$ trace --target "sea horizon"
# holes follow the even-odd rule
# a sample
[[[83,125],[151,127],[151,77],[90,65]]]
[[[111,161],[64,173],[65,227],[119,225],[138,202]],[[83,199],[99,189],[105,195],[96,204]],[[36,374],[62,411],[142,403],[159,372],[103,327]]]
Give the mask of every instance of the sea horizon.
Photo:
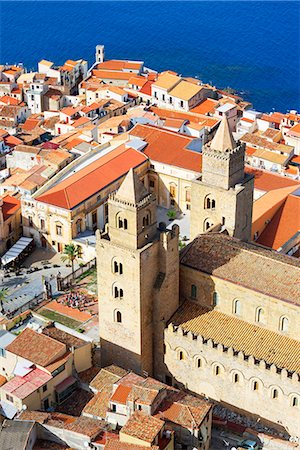
[[[50,0],[46,1],[6,1],[1,3],[1,32],[0,63],[23,63],[28,70],[37,70],[37,62],[42,59],[48,59],[59,65],[67,59],[87,59],[90,66],[94,61],[94,53],[96,44],[104,44],[107,59],[135,59],[144,61],[146,66],[159,71],[172,69],[183,75],[197,77],[222,89],[230,87],[252,103],[255,109],[268,112],[294,110],[300,110],[300,63],[299,59],[300,39],[299,2],[217,1],[178,1],[152,2],[116,0],[108,2],[104,0],[83,2]],[[15,38],[7,39],[8,34]]]

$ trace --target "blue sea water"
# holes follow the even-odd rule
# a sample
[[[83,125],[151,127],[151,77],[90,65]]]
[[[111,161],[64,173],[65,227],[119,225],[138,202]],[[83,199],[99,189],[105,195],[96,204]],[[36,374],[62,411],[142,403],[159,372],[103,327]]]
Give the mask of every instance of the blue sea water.
[[[0,5],[0,63],[17,63],[22,61],[27,68],[36,68],[39,60],[45,58],[61,64],[67,59],[85,58],[92,64],[94,60],[94,48],[96,44],[105,44],[107,58],[143,59],[147,66],[158,70],[171,69],[185,75],[197,76],[204,81],[222,88],[230,86],[244,93],[244,97],[253,103],[256,109],[264,111],[296,109],[300,111],[300,3],[285,1],[198,1],[194,2],[184,1],[141,1],[98,1],[22,1],[2,1]]]

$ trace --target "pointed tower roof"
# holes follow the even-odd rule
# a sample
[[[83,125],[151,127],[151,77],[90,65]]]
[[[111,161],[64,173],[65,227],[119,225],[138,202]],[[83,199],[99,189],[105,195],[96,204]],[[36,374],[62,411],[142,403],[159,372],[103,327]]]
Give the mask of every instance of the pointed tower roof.
[[[226,118],[225,114],[220,124],[214,137],[211,142],[211,149],[217,150],[223,152],[227,150],[233,150],[236,146],[236,144],[234,140],[231,132],[229,128],[227,117]]]
[[[148,195],[148,192],[136,173],[132,167],[128,172],[125,178],[117,192],[116,199],[126,201],[131,203],[136,204]]]

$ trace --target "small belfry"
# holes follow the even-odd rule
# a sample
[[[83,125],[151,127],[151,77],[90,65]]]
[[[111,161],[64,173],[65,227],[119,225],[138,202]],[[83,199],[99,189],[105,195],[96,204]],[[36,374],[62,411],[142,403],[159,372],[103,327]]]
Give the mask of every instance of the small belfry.
[[[212,141],[204,146],[202,156],[202,177],[192,182],[191,200],[192,204],[191,213],[191,240],[199,234],[211,231],[226,231],[230,235],[245,241],[249,240],[251,236],[252,210],[254,182],[253,177],[245,172],[245,145],[235,141],[230,130],[226,116],[224,116]]]
[[[101,365],[107,365],[113,363],[140,373],[145,373],[158,376],[164,372],[164,329],[167,321],[179,306],[179,262],[178,241],[179,231],[177,226],[173,226],[172,230],[166,230],[163,225],[157,226],[156,207],[156,199],[154,194],[149,193],[145,186],[148,180],[146,174],[142,184],[137,171],[130,169],[118,191],[110,195],[108,202],[108,223],[104,233],[97,232],[97,260],[99,295],[99,327],[101,351]]]

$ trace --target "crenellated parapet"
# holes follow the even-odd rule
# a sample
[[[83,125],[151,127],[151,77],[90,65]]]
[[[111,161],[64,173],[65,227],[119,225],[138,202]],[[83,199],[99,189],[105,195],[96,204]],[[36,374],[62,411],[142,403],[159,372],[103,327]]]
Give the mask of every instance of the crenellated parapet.
[[[212,351],[216,351],[216,361],[218,358],[218,354],[223,356],[229,361],[233,358],[240,363],[249,368],[255,368],[262,372],[267,372],[272,375],[277,376],[283,381],[289,381],[293,384],[299,383],[300,379],[300,373],[289,371],[286,368],[280,367],[264,359],[259,359],[252,355],[249,355],[240,350],[238,350],[233,347],[226,346],[219,342],[217,342],[210,338],[208,339],[201,335],[188,331],[181,327],[170,323],[167,329],[167,333],[170,333],[180,338],[183,338],[193,343],[198,349],[203,351],[203,353]],[[181,345],[185,348],[183,341]],[[189,357],[193,358],[192,353]]]

